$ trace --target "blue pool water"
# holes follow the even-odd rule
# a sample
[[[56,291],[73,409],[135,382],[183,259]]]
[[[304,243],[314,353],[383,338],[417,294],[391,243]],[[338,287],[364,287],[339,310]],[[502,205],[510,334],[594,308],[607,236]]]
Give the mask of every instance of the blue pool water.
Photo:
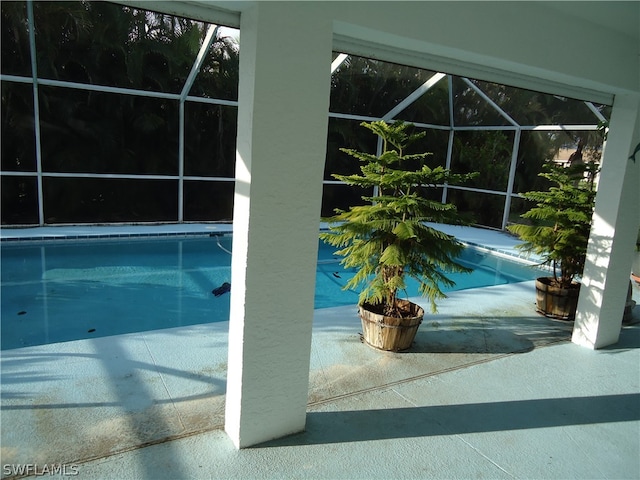
[[[1,349],[6,349],[127,333],[229,320],[229,293],[213,296],[212,290],[231,280],[231,235],[130,240],[46,241],[38,244],[18,242],[1,247]],[[530,280],[540,275],[536,270],[515,262],[468,248],[460,262],[475,269],[473,273],[453,275],[456,290]],[[357,292],[341,290],[352,273],[344,269],[332,252],[336,249],[320,242],[316,282],[315,308],[357,304]],[[417,286],[411,285],[408,292],[410,296],[417,296]]]

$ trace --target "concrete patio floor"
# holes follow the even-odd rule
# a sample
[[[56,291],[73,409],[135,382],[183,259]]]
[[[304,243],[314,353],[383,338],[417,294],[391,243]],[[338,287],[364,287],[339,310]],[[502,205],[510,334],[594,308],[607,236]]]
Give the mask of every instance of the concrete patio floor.
[[[534,312],[534,282],[454,292],[439,305],[439,314],[426,316],[411,350],[405,353],[380,352],[361,343],[359,323],[354,306],[315,310],[312,342],[307,431],[237,452],[223,429],[227,352],[227,322],[76,341],[3,351],[1,359],[1,457],[3,478],[15,476],[16,469],[37,464],[40,470],[52,464],[64,464],[68,478],[102,479],[347,478],[549,478],[639,479],[640,471],[640,305],[634,308],[632,324],[624,327],[617,345],[594,352],[570,343],[571,325],[542,317]],[[503,237],[493,235],[476,242],[504,251]],[[640,287],[634,285],[634,300],[640,300]]]
[[[4,465],[64,464],[77,469],[81,479],[226,478],[640,478],[640,324],[624,327],[618,345],[595,352],[569,343],[571,325],[542,318],[532,309],[533,285],[529,282],[453,293],[423,324],[412,349],[405,353],[383,353],[362,344],[353,307],[316,310],[312,349],[307,432],[237,452],[222,430],[226,371],[226,322],[3,351],[2,357],[2,476],[10,476]],[[634,320],[640,316],[636,306]]]

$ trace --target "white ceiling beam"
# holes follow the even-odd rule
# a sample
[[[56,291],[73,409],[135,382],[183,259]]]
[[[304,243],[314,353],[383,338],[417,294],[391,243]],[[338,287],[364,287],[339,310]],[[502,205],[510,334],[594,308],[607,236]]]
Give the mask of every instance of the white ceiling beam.
[[[188,95],[188,94],[203,63],[206,55],[217,35],[217,33],[220,27],[213,25],[209,25],[205,38],[193,64],[190,72],[186,80],[180,95],[180,99],[183,103]]]
[[[392,109],[387,114],[383,115],[383,120],[387,121],[393,119],[401,112],[423,95],[442,79],[446,77],[446,74],[442,73],[435,73],[435,74]]]
[[[350,55],[344,54],[339,54],[336,58],[331,64],[331,74],[333,74],[348,57]]]
[[[485,93],[476,85],[467,78],[461,78],[466,84],[486,101],[490,105],[504,118],[510,123],[514,126],[518,127],[520,125],[499,106]],[[449,93],[452,94],[452,92]]]

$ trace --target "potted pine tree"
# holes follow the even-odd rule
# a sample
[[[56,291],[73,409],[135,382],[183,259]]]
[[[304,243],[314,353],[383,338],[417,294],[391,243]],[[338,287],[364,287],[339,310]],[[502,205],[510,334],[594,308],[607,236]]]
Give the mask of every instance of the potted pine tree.
[[[427,191],[445,183],[462,183],[477,174],[455,174],[440,166],[431,168],[424,163],[431,153],[406,154],[407,148],[426,133],[410,133],[413,125],[402,122],[387,123],[382,120],[361,124],[382,139],[381,155],[375,155],[350,149],[341,150],[360,161],[360,174],[333,176],[349,185],[374,190],[374,196],[362,196],[366,205],[351,206],[348,210],[337,209],[332,217],[323,219],[331,224],[329,230],[320,234],[322,240],[338,248],[336,254],[343,257],[341,263],[347,268],[355,268],[356,274],[345,284],[345,289],[362,287],[359,298],[359,314],[362,321],[363,337],[366,343],[381,350],[400,351],[410,348],[424,315],[422,307],[399,295],[406,290],[408,277],[418,281],[418,292],[430,301],[432,311],[436,312],[436,300],[446,298],[441,287],[454,285],[446,273],[471,271],[456,260],[465,246],[455,238],[431,226],[426,222],[445,224],[466,224],[454,205],[430,199]]]
[[[550,266],[551,276],[539,277],[536,281],[536,310],[547,317],[565,320],[574,320],[576,311],[580,284],[576,279],[583,271],[596,193],[595,182],[599,167],[593,162],[576,164],[566,167],[553,163],[546,164],[543,172],[538,174],[555,184],[546,191],[527,192],[522,196],[536,205],[521,216],[531,222],[527,224],[510,225],[507,229],[519,237],[524,242],[516,247],[523,251],[537,255],[542,259],[542,264]]]

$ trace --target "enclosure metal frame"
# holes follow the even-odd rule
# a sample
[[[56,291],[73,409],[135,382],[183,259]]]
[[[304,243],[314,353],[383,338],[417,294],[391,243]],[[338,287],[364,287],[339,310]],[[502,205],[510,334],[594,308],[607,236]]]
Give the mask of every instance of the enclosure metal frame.
[[[32,73],[31,77],[1,74],[0,81],[32,84],[34,104],[34,128],[36,156],[36,171],[0,171],[1,176],[37,177],[38,225],[44,226],[43,177],[169,180],[178,180],[178,223],[184,222],[184,182],[189,180],[214,182],[235,182],[234,178],[224,177],[184,175],[185,124],[184,111],[186,102],[192,102],[237,107],[238,101],[190,96],[188,93],[199,71],[205,56],[217,36],[220,26],[210,24],[188,77],[180,93],[176,94],[38,78],[33,8],[33,0],[27,0],[27,15]],[[152,174],[82,173],[45,172],[42,167],[42,154],[40,138],[39,85],[50,86],[117,94],[141,96],[179,101],[179,130],[178,175]],[[597,123],[586,125],[521,125],[491,99],[482,89],[465,77],[459,77],[501,116],[506,119],[509,125],[462,126],[454,124],[452,74],[437,72],[403,99],[393,108],[379,117],[333,112],[329,112],[330,118],[364,121],[383,120],[389,122],[396,120],[401,113],[441,81],[447,80],[449,87],[449,125],[443,125],[413,122],[416,127],[449,131],[446,167],[450,167],[455,133],[466,130],[483,131],[514,131],[514,136],[507,188],[503,191],[492,190],[443,184],[442,202],[446,202],[449,190],[462,190],[504,197],[504,210],[501,227],[503,231],[507,226],[512,199],[520,197],[513,189],[522,131],[595,131],[602,127]],[[331,74],[336,73],[350,54],[340,53],[331,64]],[[607,120],[590,101],[583,101],[600,124]],[[336,180],[323,180],[324,185],[344,184]],[[377,154],[381,153],[382,146],[379,141]]]
[[[443,184],[442,203],[447,202],[448,190],[460,190],[501,196],[505,197],[504,207],[501,230],[505,230],[508,222],[512,199],[522,197],[519,193],[514,192],[514,183],[522,131],[598,131],[606,119],[591,101],[582,101],[593,114],[598,123],[583,125],[579,124],[537,125],[521,125],[490,98],[482,89],[465,77],[459,77],[500,115],[507,120],[510,125],[459,126],[454,124],[452,74],[437,72],[385,114],[379,117],[329,112],[329,117],[367,122],[381,120],[389,122],[397,120],[400,113],[425,94],[439,82],[446,78],[448,82],[449,106],[449,126],[416,122],[412,122],[416,127],[449,131],[449,139],[445,167],[450,169],[455,132],[462,131],[514,131],[514,137],[506,191],[481,189],[472,187],[456,186]],[[350,55],[341,53],[332,63],[331,70],[333,75]],[[340,181],[325,180],[324,184],[345,184]],[[376,154],[380,155],[382,151],[382,143],[379,139]]]
[[[185,102],[195,102],[216,105],[237,107],[239,101],[191,96],[188,94],[202,65],[206,54],[213,45],[221,25],[208,24],[207,32],[181,92],[177,94],[92,84],[88,84],[50,79],[40,78],[37,71],[33,0],[26,0],[27,24],[31,61],[32,77],[0,74],[0,81],[19,83],[32,84],[34,105],[34,120],[36,163],[36,170],[22,171],[18,170],[0,171],[1,176],[37,177],[38,226],[55,225],[44,221],[43,179],[48,177],[69,178],[132,179],[161,180],[178,180],[178,223],[184,222],[184,181],[189,180],[213,182],[234,182],[235,178],[225,177],[184,175],[185,134],[184,116]],[[44,172],[42,165],[42,153],[40,136],[39,85],[67,88],[89,91],[175,100],[179,101],[179,125],[178,175],[156,174],[87,173],[77,172]]]

